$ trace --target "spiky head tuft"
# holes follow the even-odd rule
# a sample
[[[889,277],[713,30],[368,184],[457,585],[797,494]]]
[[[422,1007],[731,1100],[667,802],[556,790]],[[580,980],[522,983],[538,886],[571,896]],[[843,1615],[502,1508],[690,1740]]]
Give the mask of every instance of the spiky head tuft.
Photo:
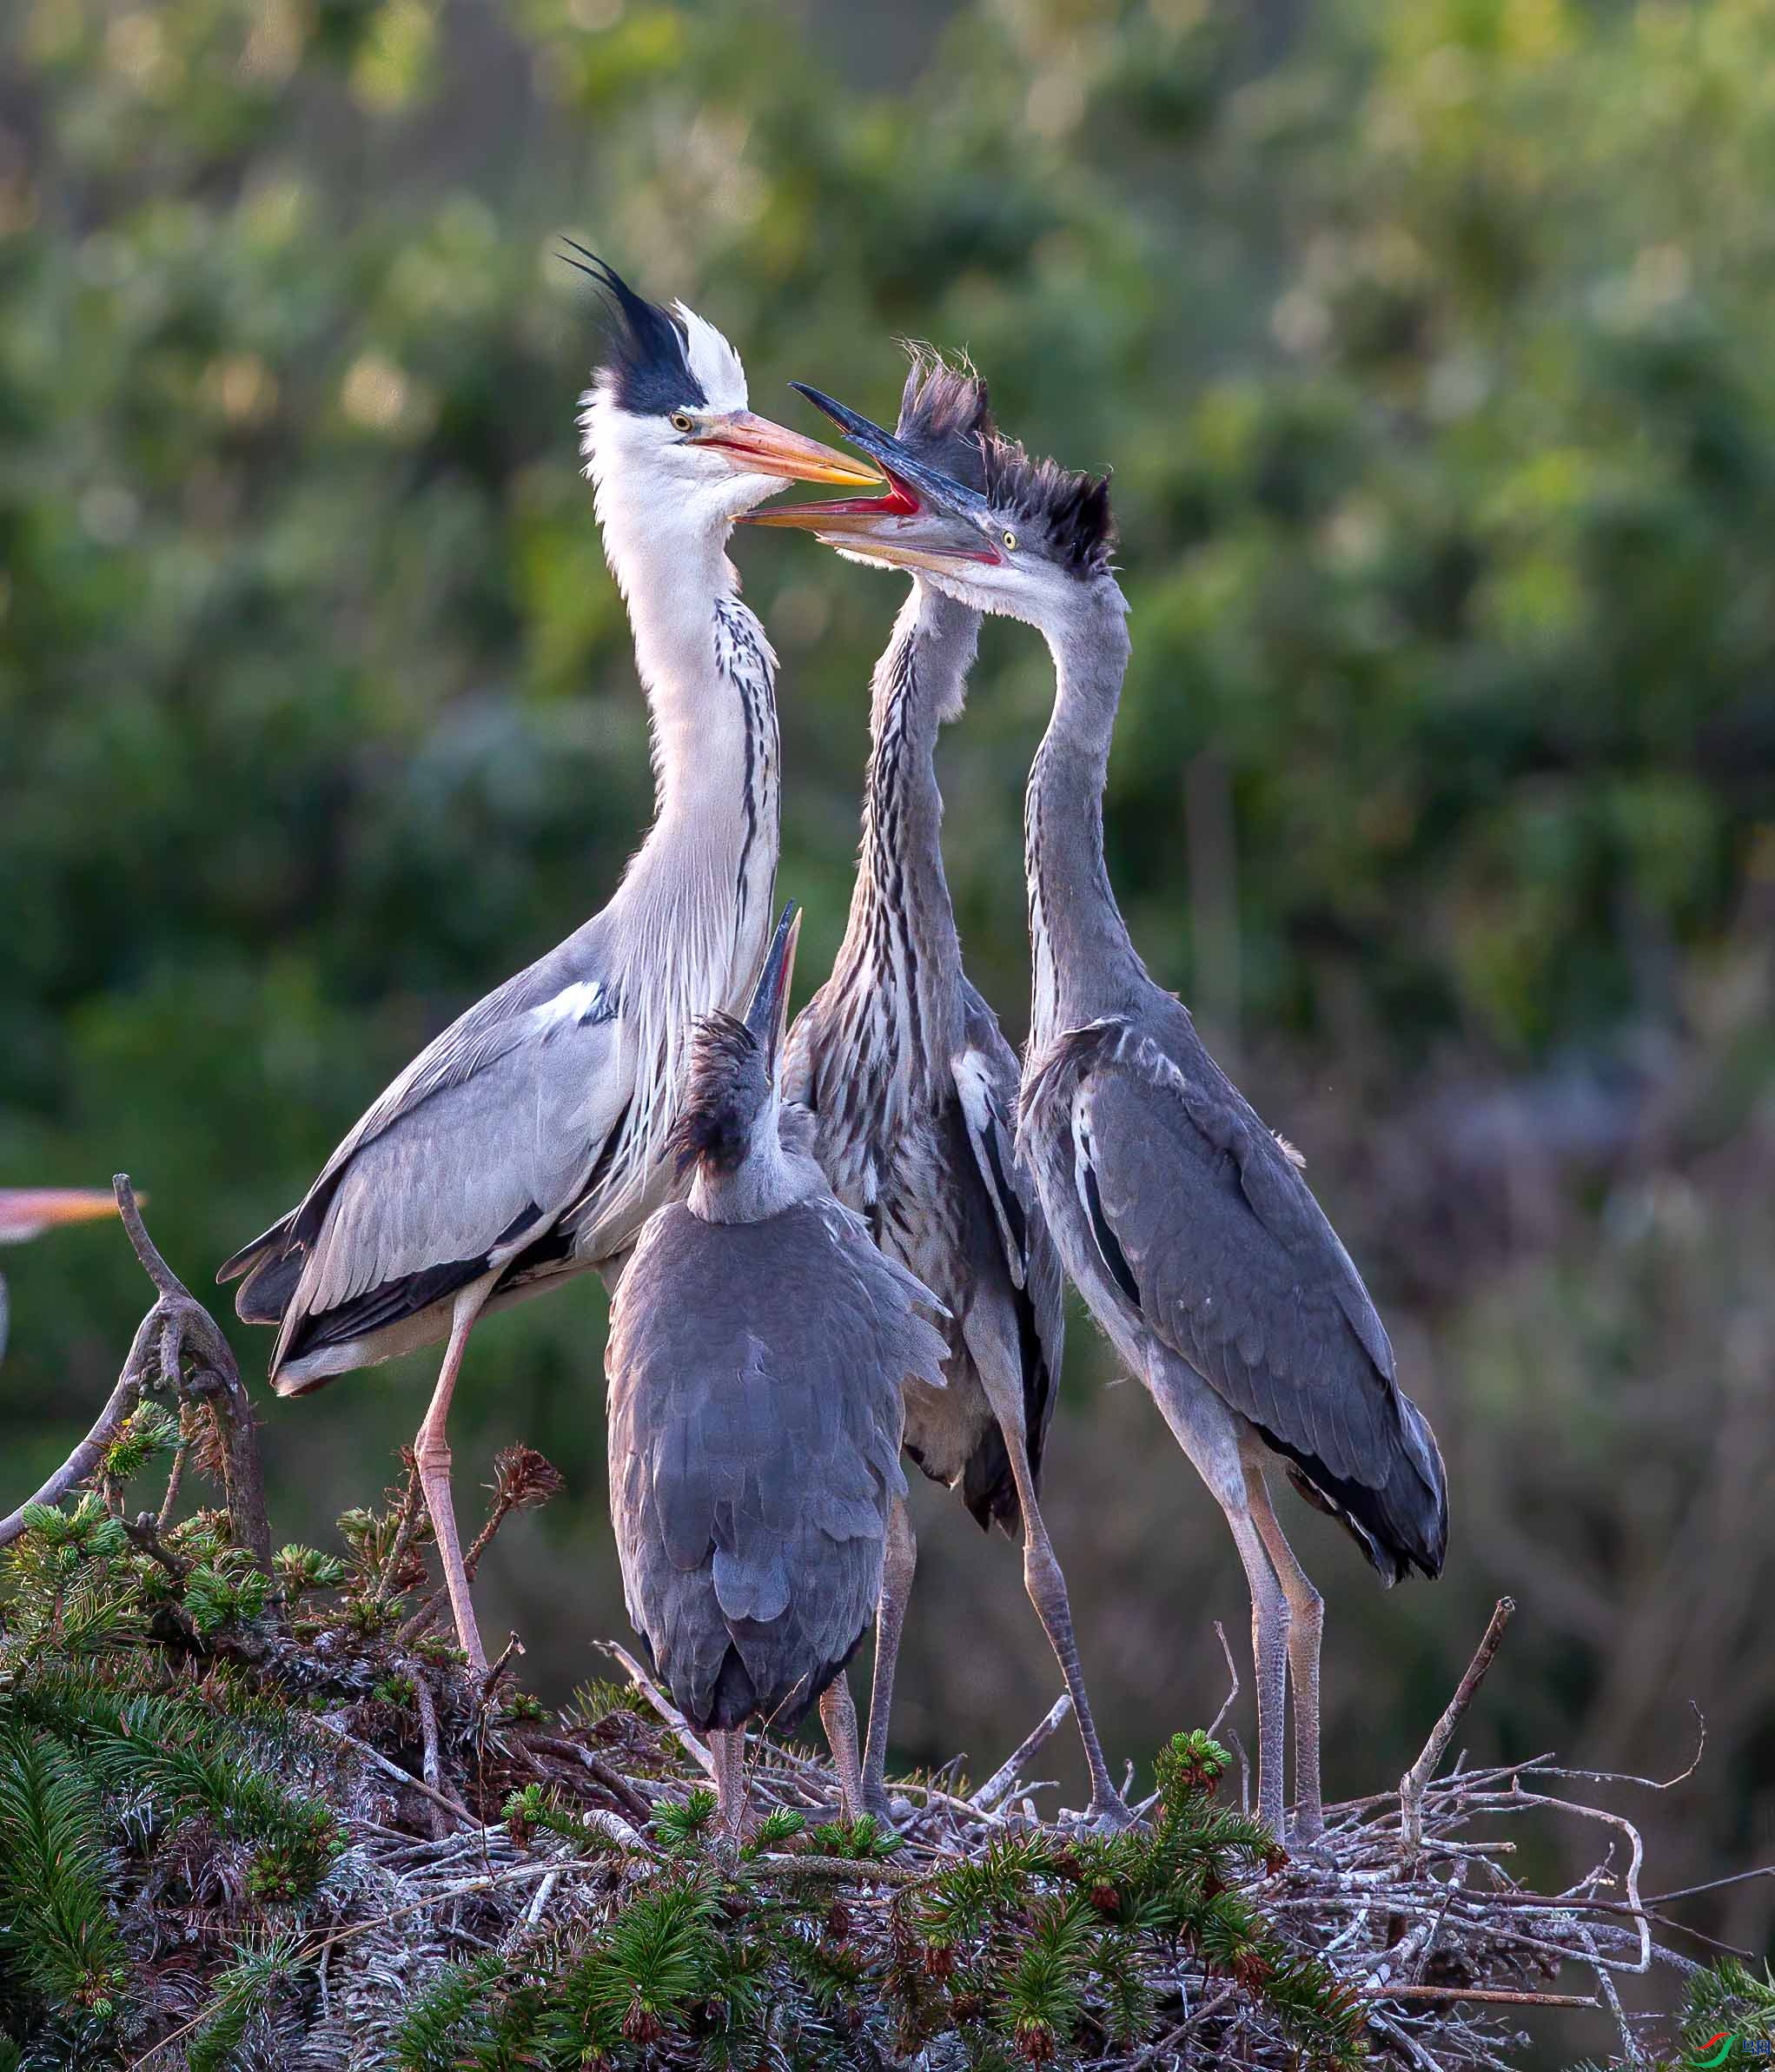
[[[996,435],[986,383],[964,356],[951,362],[927,345],[906,343],[911,362],[901,403],[896,436],[921,460],[979,492],[984,487],[983,441]]]
[[[761,1044],[751,1030],[732,1016],[718,1011],[699,1020],[692,1032],[681,1108],[667,1142],[680,1175],[694,1165],[716,1172],[732,1172],[745,1161],[770,1089]]]
[[[1082,577],[1109,573],[1117,538],[1109,496],[1109,477],[1069,471],[1050,459],[1033,459],[1020,443],[995,434],[984,440],[984,493],[997,510],[1017,514],[1026,544],[1039,544],[1061,566]]]

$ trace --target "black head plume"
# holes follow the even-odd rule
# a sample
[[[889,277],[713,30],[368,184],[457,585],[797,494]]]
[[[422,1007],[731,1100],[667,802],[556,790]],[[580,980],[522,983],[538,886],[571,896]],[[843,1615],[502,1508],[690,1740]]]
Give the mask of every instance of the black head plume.
[[[951,366],[929,347],[910,345],[911,361],[903,394],[896,436],[921,460],[978,492],[984,487],[983,440],[997,435],[985,382],[965,361]]]
[[[1073,573],[1088,576],[1109,573],[1116,540],[1108,474],[1100,478],[1064,469],[1053,460],[1032,459],[1020,444],[1000,436],[989,436],[983,444],[986,494],[997,509],[1017,513],[1027,544],[1041,544],[1055,560]]]
[[[743,1023],[718,1011],[700,1019],[692,1030],[681,1109],[667,1142],[680,1176],[695,1164],[717,1172],[731,1172],[744,1162],[768,1095],[769,1084],[762,1043]]]
[[[703,407],[708,398],[688,361],[685,330],[671,312],[639,296],[613,268],[573,240],[562,238],[575,257],[562,253],[563,261],[590,277],[602,291],[606,312],[607,356],[605,363],[619,407],[636,415],[666,415],[685,407]]]

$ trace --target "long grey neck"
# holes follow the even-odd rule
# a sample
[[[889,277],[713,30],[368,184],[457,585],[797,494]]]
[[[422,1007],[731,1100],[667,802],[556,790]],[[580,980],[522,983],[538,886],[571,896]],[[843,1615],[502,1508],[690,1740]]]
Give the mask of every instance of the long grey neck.
[[[949,1059],[953,1035],[946,1024],[959,1015],[961,955],[941,849],[942,801],[933,764],[940,726],[962,711],[966,678],[977,652],[979,614],[922,582],[914,584],[872,677],[871,751],[867,769],[859,867],[837,973],[897,996],[901,1010],[891,1022],[917,1060]]]
[[[1114,581],[1105,576],[1079,592],[1079,605],[1061,623],[1043,628],[1056,664],[1056,686],[1052,717],[1031,769],[1026,800],[1025,850],[1032,948],[1032,1043],[1043,1043],[1063,1030],[1133,1005],[1148,981],[1110,888],[1104,857],[1103,803],[1110,745],[1129,649],[1125,602]]]

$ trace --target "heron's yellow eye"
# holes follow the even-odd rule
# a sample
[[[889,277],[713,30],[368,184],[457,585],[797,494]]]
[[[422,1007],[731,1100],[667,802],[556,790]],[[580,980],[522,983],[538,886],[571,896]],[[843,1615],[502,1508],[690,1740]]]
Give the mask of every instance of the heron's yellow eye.
[[[682,434],[688,434],[692,428],[692,420],[687,413],[680,411],[671,414],[670,422],[673,429]]]
[[[1003,543],[1007,550],[1015,551],[1017,546],[1017,539],[1014,532],[1007,529],[1002,533]]]

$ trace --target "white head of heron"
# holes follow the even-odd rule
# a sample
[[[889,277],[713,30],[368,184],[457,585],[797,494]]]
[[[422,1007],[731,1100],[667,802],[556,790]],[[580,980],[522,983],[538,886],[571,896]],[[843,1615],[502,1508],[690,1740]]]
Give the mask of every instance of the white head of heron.
[[[667,554],[698,539],[719,542],[738,517],[795,480],[854,486],[879,485],[878,470],[750,412],[745,369],[737,352],[716,328],[679,301],[667,308],[642,299],[606,263],[575,246],[581,257],[567,261],[596,281],[605,295],[607,352],[580,404],[581,448],[614,572],[622,582],[627,559],[656,544]]]

